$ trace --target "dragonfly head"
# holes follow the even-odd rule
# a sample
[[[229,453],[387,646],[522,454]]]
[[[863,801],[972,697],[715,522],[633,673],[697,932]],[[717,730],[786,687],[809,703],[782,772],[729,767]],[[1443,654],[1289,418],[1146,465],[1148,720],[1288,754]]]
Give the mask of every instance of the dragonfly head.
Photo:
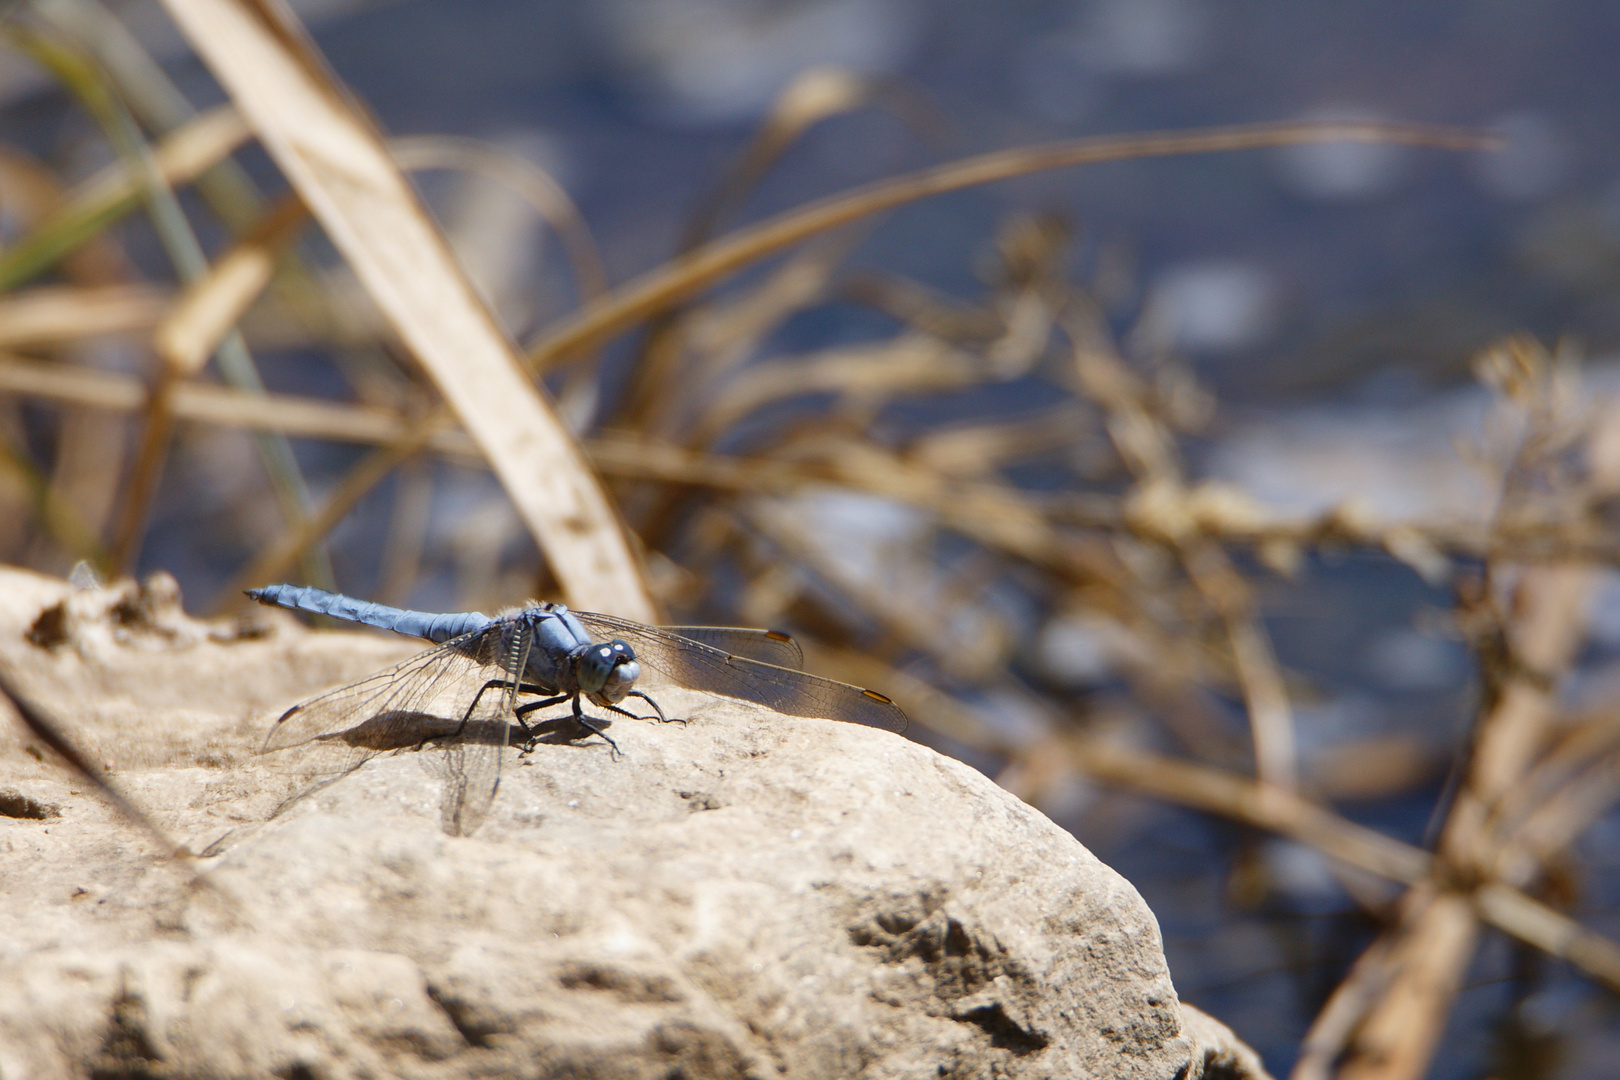
[[[640,667],[631,648],[622,641],[615,641],[587,646],[576,655],[575,664],[576,681],[580,691],[597,704],[605,706],[618,703],[628,695],[640,673]]]

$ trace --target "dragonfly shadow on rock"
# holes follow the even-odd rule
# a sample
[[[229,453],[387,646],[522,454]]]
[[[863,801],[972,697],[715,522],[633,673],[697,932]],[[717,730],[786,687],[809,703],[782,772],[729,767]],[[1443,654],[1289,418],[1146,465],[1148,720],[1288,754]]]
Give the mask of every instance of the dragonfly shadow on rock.
[[[579,723],[570,715],[531,720],[524,726],[499,719],[472,719],[465,723],[427,712],[391,711],[374,716],[351,728],[318,736],[310,745],[336,745],[378,753],[403,750],[420,750],[460,743],[520,748],[525,754],[532,750],[532,744],[562,745],[575,743],[601,733],[594,728]],[[596,724],[606,726],[612,722],[594,717]]]
[[[314,783],[284,800],[270,815],[275,818],[296,804],[356,771],[375,756],[429,750],[437,760],[435,768],[445,783],[441,800],[441,824],[449,835],[468,835],[479,826],[499,787],[497,756],[510,746],[526,757],[538,744],[571,745],[599,735],[616,758],[623,754],[601,729],[612,722],[595,716],[588,725],[568,714],[515,723],[503,718],[451,719],[436,713],[411,710],[388,710],[348,728],[319,735],[281,758],[280,768],[313,777]]]

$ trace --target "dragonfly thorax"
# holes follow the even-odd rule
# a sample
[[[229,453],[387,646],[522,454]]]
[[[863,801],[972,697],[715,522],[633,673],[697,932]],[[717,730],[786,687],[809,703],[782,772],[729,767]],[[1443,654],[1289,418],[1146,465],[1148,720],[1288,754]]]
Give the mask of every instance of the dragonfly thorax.
[[[640,667],[631,648],[623,641],[615,640],[607,643],[596,643],[575,650],[570,658],[578,689],[597,704],[607,706],[622,701],[631,691],[640,673]]]

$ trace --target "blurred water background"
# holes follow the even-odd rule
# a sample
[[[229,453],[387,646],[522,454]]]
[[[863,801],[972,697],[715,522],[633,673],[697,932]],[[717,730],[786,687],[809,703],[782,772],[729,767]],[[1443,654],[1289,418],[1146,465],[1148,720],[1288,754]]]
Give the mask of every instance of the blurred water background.
[[[1376,118],[1453,124],[1499,132],[1505,147],[1491,156],[1363,144],[1128,162],[1045,173],[918,203],[884,218],[850,252],[848,269],[904,276],[952,298],[981,295],[999,229],[1022,213],[1055,214],[1072,228],[1074,265],[1108,272],[1134,332],[1184,357],[1221,403],[1213,425],[1189,444],[1193,474],[1237,482],[1275,507],[1316,512],[1355,496],[1393,519],[1430,510],[1478,514],[1492,495],[1454,446],[1480,430],[1488,400],[1468,374],[1473,355],[1509,331],[1578,342],[1598,383],[1620,344],[1620,99],[1603,72],[1620,52],[1620,5],[1593,0],[1202,4],[1186,0],[421,0],[295,3],[337,71],[390,134],[449,133],[493,141],[547,168],[579,203],[615,283],[661,264],[791,78],[826,64],[886,79],[902,108],[858,110],[813,127],[768,174],[730,224],[751,221],[840,189],[949,158],[1065,137],[1297,118]],[[1070,777],[1040,805],[1137,885],[1159,917],[1181,995],[1229,1023],[1283,1075],[1318,1007],[1375,930],[1363,901],[1314,849]],[[1399,748],[1360,767],[1410,772],[1403,791],[1337,802],[1354,819],[1422,844],[1460,734],[1477,703],[1473,658],[1446,621],[1451,595],[1383,554],[1308,558],[1296,580],[1263,579],[1264,620],[1292,682],[1304,770],[1358,745]],[[1469,973],[1433,1077],[1608,1077],[1620,1055],[1620,1006],[1587,980],[1500,937],[1488,939]],[[433,174],[419,180],[466,263],[520,339],[577,303],[553,239],[519,201],[484,181]],[[176,449],[139,565],[174,573],[190,599],[215,597],[250,555],[240,496],[252,471],[243,439],[197,435]],[[487,473],[436,464],[412,604],[448,608],[520,600],[533,552]],[[1107,629],[1003,599],[998,610],[1015,631],[1019,678],[1070,696],[1098,717],[1124,709]],[[106,157],[89,120],[38,70],[10,55],[0,68],[3,138],[78,174]],[[330,536],[337,585],[358,596],[375,594],[403,480],[373,494]],[[879,564],[863,545],[906,544],[917,522],[891,505],[827,498],[794,527],[826,530],[855,577]],[[1620,937],[1620,817],[1612,812],[1579,841],[1571,910],[1592,928]],[[857,305],[830,303],[794,316],[759,352],[807,352],[887,337],[893,324]],[[1600,703],[1620,676],[1620,577],[1608,576],[1571,695]],[[1027,416],[1047,393],[1036,380],[1013,380],[972,400],[885,414],[892,431],[920,430],[940,418]],[[152,3],[113,5],[198,105],[221,94]],[[291,347],[264,371],[273,390],[347,397],[351,391],[320,349]],[[361,456],[352,448],[300,441],[299,462],[319,491]],[[976,701],[1013,739],[1056,722],[1022,697]],[[610,353],[594,415],[610,413],[631,342]],[[133,224],[125,241],[138,266],[158,263],[153,239]],[[698,614],[726,614],[714,598],[693,601]],[[255,151],[245,158],[261,178],[274,173]]]

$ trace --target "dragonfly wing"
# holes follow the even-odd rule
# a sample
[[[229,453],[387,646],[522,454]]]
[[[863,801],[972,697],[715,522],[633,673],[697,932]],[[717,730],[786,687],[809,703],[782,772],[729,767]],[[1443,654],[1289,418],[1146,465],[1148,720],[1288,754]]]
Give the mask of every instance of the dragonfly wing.
[[[513,636],[501,648],[500,633],[491,636],[498,646],[499,677],[506,685],[497,691],[484,693],[474,699],[463,714],[464,720],[459,736],[447,748],[444,758],[444,787],[441,799],[441,826],[448,835],[470,836],[483,822],[498,790],[501,760],[509,738],[511,723],[517,718],[515,710],[522,674],[527,666],[530,648],[539,647],[530,623],[517,622]]]
[[[758,629],[696,626],[667,626],[658,628],[665,632],[699,642],[724,652],[759,662],[786,668],[802,669],[804,660],[801,648],[791,636],[779,631]]]
[[[502,752],[506,746],[509,723],[504,714],[492,720],[471,720],[462,737],[447,747],[444,757],[444,786],[441,798],[441,826],[448,835],[470,836],[483,822],[498,790]]]
[[[875,692],[792,669],[754,661],[665,630],[606,615],[575,612],[588,628],[607,637],[617,637],[631,646],[641,663],[676,684],[693,689],[740,698],[792,715],[832,719],[903,732],[908,724],[904,712],[888,698]]]
[[[364,679],[303,702],[284,713],[266,738],[261,754],[308,747],[283,767],[335,776],[349,772],[380,751],[410,747],[456,735],[465,716],[470,720],[461,736],[469,743],[451,742],[443,768],[459,802],[473,808],[445,814],[446,824],[481,818],[493,797],[498,778],[500,750],[505,744],[505,723],[495,722],[509,696],[494,688],[484,691],[487,682],[505,679],[499,629],[490,627],[427,650]]]
[[[490,655],[494,643],[478,640],[486,631],[427,650],[365,678],[297,704],[276,720],[260,752],[272,752],[320,741],[341,741],[350,745],[371,744],[373,749],[389,749],[386,738],[408,725],[410,714],[423,715],[437,705],[450,705],[461,695],[463,711],[477,689],[464,690],[466,683],[482,684],[478,674],[493,666],[492,678],[499,678],[499,659]],[[447,715],[451,710],[446,707],[433,715]]]

